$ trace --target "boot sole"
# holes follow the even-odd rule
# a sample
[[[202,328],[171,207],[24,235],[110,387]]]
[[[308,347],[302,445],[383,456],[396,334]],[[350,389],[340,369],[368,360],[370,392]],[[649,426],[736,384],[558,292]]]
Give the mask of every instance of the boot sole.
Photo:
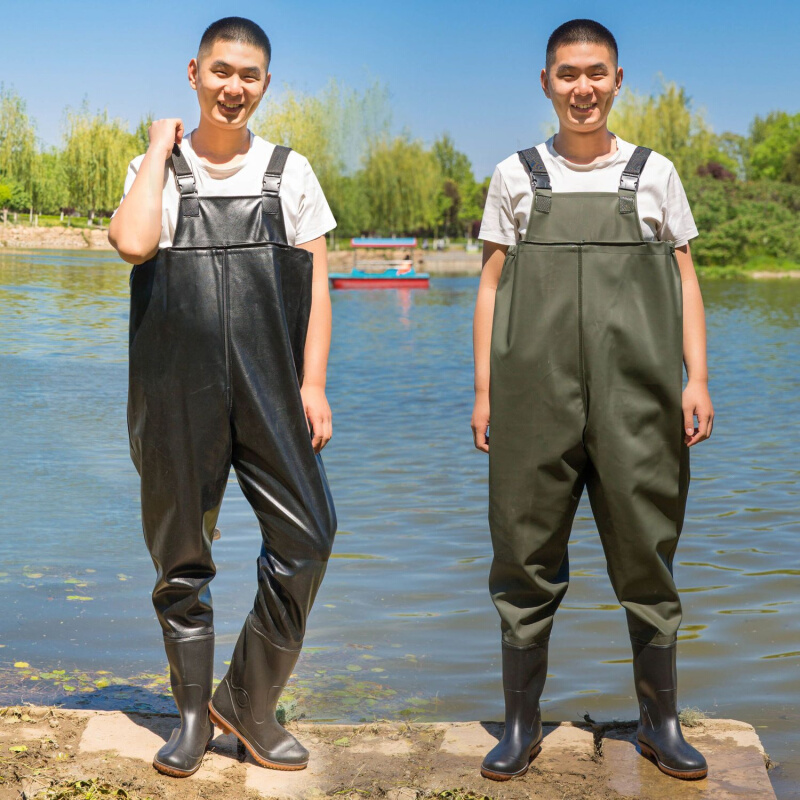
[[[528,764],[522,769],[514,773],[505,773],[497,772],[481,767],[481,775],[486,778],[496,781],[507,781],[517,777],[521,777],[527,773],[532,762],[542,750],[542,746],[540,742],[532,750],[528,760]]]
[[[246,738],[240,733],[228,722],[218,714],[209,702],[209,716],[212,723],[221,729],[224,733],[233,735],[242,743],[253,758],[259,765],[268,768],[283,771],[298,771],[307,768],[307,762],[302,764],[290,765],[269,761],[264,758],[255,752],[253,748]]]
[[[690,771],[682,771],[671,768],[661,763],[656,752],[648,746],[637,740],[642,755],[646,758],[654,763],[661,772],[672,777],[684,780],[698,780],[707,777],[708,768]]]
[[[186,778],[196,773],[202,764],[202,756],[201,759],[197,766],[193,770],[186,771],[162,764],[154,758],[152,765],[159,773],[172,777],[179,778]],[[209,748],[213,739],[213,731],[206,745],[205,750],[207,751]]]

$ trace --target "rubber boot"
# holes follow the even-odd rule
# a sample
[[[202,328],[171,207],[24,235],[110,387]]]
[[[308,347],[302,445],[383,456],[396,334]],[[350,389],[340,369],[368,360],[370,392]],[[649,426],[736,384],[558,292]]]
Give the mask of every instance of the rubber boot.
[[[185,641],[165,639],[165,648],[169,664],[171,685],[174,699],[181,717],[181,726],[173,730],[169,740],[158,752],[153,761],[154,768],[164,774],[174,777],[187,777],[196,772],[213,737],[213,727],[209,719],[208,704],[212,692],[214,645],[214,636]]]
[[[677,708],[676,644],[661,646],[646,645],[632,641],[635,686],[640,710],[640,720],[637,731],[637,739],[642,755],[652,760],[663,773],[683,780],[694,780],[706,777],[708,771],[707,762],[700,752],[685,741],[681,730]]]
[[[232,733],[246,748],[257,763],[265,767],[282,770],[300,770],[307,766],[309,755],[307,750],[287,731],[278,722],[275,713],[280,696],[295,666],[300,650],[286,650],[273,645],[258,628],[251,612],[248,616],[237,642],[228,672],[215,691],[209,707],[212,722],[227,733]]]
[[[546,679],[548,650],[546,642],[526,649],[512,648],[503,643],[502,654],[502,664],[505,705],[505,728],[503,738],[487,755],[482,763],[481,775],[492,780],[502,781],[523,775],[527,772],[531,762],[541,750],[542,732],[541,715],[539,703]]]

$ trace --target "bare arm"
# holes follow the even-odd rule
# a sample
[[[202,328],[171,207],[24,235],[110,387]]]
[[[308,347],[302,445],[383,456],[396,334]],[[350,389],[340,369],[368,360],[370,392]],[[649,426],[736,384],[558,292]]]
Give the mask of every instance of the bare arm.
[[[489,392],[491,339],[496,291],[508,246],[486,241],[483,246],[483,265],[474,314],[473,333],[473,343],[475,374],[475,400],[471,424],[476,448],[488,453],[489,443],[486,433],[489,423],[490,413]]]
[[[710,437],[713,426],[714,412],[708,388],[708,374],[706,344],[706,327],[703,301],[690,250],[689,244],[675,249],[682,282],[683,310],[683,354],[688,378],[682,401],[684,417],[685,441],[689,447]],[[697,425],[693,422],[696,415]]]
[[[165,163],[171,152],[173,143],[180,143],[183,135],[183,125],[180,119],[166,119],[153,122],[149,129],[150,144],[132,186],[110,223],[108,236],[110,244],[115,248],[123,260],[132,264],[140,264],[152,257],[158,249],[162,226],[162,197]]]
[[[327,248],[324,235],[297,246],[313,254],[312,302],[304,355],[304,376],[301,394],[309,425],[313,432],[312,442],[315,452],[319,452],[332,437],[332,416],[325,392],[327,373],[327,366],[331,337],[332,316],[328,282]]]

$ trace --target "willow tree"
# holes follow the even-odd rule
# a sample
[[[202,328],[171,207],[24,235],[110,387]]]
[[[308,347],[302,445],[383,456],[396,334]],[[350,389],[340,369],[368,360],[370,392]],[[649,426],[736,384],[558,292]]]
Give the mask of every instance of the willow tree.
[[[713,160],[736,172],[740,165],[736,163],[707,123],[701,111],[695,110],[684,88],[672,83],[663,82],[659,92],[649,95],[640,94],[625,87],[615,103],[609,119],[609,128],[627,141],[651,148],[673,161],[680,175],[687,177],[696,173],[698,168]]]
[[[275,97],[269,95],[251,125],[254,132],[275,143],[289,146],[308,158],[319,180],[338,223],[338,230],[345,233],[356,233],[367,225],[366,204],[359,198],[360,184],[356,173],[363,157],[371,143],[388,132],[390,117],[387,90],[377,82],[363,91],[350,89],[333,80],[317,95],[304,94],[289,87]]]
[[[69,193],[70,206],[86,211],[90,218],[97,211],[105,211],[115,208],[122,194],[127,164],[138,152],[137,137],[129,132],[125,123],[117,119],[109,119],[107,111],[92,114],[85,102],[79,111],[67,110],[63,155],[63,167]]]
[[[37,153],[34,159],[31,174],[31,187],[30,192],[32,210],[39,213],[53,214],[58,212],[69,205],[69,192],[62,153],[54,147]]]
[[[374,142],[367,154],[361,176],[362,189],[368,203],[371,229],[377,232],[392,234],[412,233],[421,230],[431,230],[437,225],[447,204],[442,191],[443,181],[440,165],[433,153],[425,149],[421,142],[410,139],[407,133],[392,139],[384,139]]]
[[[28,115],[25,101],[15,92],[0,83],[0,178],[15,181],[25,186],[29,183],[32,165],[36,150],[36,138],[35,127]]]

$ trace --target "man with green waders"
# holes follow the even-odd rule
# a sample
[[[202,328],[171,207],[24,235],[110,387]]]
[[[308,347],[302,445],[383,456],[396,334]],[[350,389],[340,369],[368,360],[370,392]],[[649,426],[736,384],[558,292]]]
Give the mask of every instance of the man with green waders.
[[[698,233],[674,165],[663,156],[621,140],[608,130],[607,119],[623,80],[614,36],[592,20],[574,20],[559,27],[550,37],[540,82],[559,119],[559,132],[547,142],[513,155],[498,165],[490,185],[480,236],[484,241],[484,264],[474,317],[475,401],[472,424],[476,447],[489,453],[489,517],[494,553],[489,588],[501,618],[505,724],[504,737],[483,761],[482,775],[499,781],[522,775],[541,748],[542,732],[539,702],[547,671],[547,650],[554,614],[568,587],[568,539],[579,498],[586,486],[616,594],[627,615],[640,716],[637,737],[641,752],[666,774],[686,780],[707,775],[706,759],[683,739],[677,713],[675,646],[682,610],[671,569],[683,519],[689,480],[689,448],[711,434],[713,410],[708,390],[704,309],[688,243]],[[683,388],[683,363],[689,377]]]

